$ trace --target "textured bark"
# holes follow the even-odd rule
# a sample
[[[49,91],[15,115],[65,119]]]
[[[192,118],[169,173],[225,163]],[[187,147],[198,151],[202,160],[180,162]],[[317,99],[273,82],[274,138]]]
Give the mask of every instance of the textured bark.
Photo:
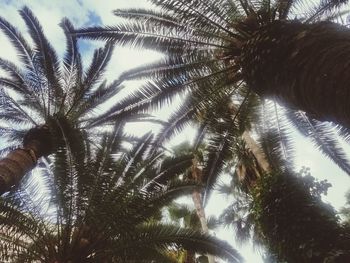
[[[257,143],[250,135],[248,131],[244,131],[242,135],[242,139],[245,143],[245,148],[241,150],[240,154],[240,158],[236,164],[235,168],[237,176],[240,182],[241,189],[247,193],[249,193],[255,186],[258,179],[267,174],[271,173],[272,169],[268,159],[267,159],[266,155],[261,148]]]
[[[50,138],[50,133],[48,127],[43,126],[29,130],[24,139],[23,144],[23,148],[16,149],[11,152],[4,158],[0,160],[0,195],[8,191],[15,185],[17,185],[24,176],[27,173],[34,168],[39,158],[45,155],[48,155],[52,150],[52,146]]]
[[[205,212],[203,205],[202,198],[202,194],[197,190],[195,190],[192,194],[192,198],[196,211],[198,217],[201,225],[202,231],[207,234],[209,233],[209,229],[207,223]],[[192,177],[198,182],[202,182],[202,170],[198,167],[198,163],[196,158],[193,159],[192,168]],[[208,263],[214,263],[215,261],[215,257],[211,255],[207,255],[208,259]]]
[[[209,233],[209,230],[206,219],[205,211],[202,205],[202,202],[201,193],[197,190],[192,193],[192,198],[196,211],[198,217],[200,221],[202,230],[205,233]]]
[[[275,21],[257,31],[251,39],[245,44],[241,57],[241,65],[244,78],[250,87],[260,95],[275,97],[284,104],[305,111],[311,116],[320,120],[332,121],[350,128],[350,105],[348,101],[350,97],[350,90],[347,86],[350,82],[350,30],[343,26],[329,22],[321,22],[313,24],[304,24],[294,21]]]
[[[253,154],[257,161],[261,169],[266,173],[272,172],[271,171],[271,167],[267,159],[265,154],[262,150],[258,145],[256,141],[251,137],[248,131],[244,131],[246,132],[243,132],[242,137],[246,144]]]
[[[36,163],[37,159],[33,150],[29,149],[16,149],[11,152],[4,158],[0,162],[0,195],[7,191],[9,191],[12,186],[18,184],[22,177],[34,167]]]
[[[254,156],[263,172],[267,173],[271,172],[271,166],[268,161],[265,154],[254,139],[251,136],[248,130],[245,130],[242,135],[242,138],[246,145],[250,150]],[[228,105],[228,109],[233,119],[237,114],[238,109],[234,103],[229,103]],[[244,168],[242,167],[242,169],[246,169]]]

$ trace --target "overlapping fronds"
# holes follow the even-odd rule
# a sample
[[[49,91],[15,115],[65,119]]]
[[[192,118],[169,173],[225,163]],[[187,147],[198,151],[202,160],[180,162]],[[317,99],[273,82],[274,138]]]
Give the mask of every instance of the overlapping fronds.
[[[185,94],[192,99],[184,100],[183,106],[171,118],[171,125],[163,130],[159,137],[161,141],[174,132],[180,129],[193,118],[200,122],[205,122],[215,105],[223,102],[225,98],[233,103],[239,114],[230,116],[238,125],[241,132],[247,130],[253,132],[261,130],[260,124],[257,117],[261,101],[256,98],[256,94],[246,92],[251,87],[243,81],[241,60],[242,50],[248,40],[261,28],[277,21],[282,21],[297,18],[306,23],[314,23],[322,19],[331,20],[335,12],[349,1],[322,1],[315,3],[304,1],[230,1],[226,0],[214,1],[206,1],[194,0],[189,1],[169,0],[153,0],[157,9],[135,9],[115,10],[114,15],[123,18],[123,22],[115,26],[86,28],[75,30],[72,35],[85,38],[113,41],[117,44],[158,50],[164,52],[165,56],[162,60],[124,72],[119,78],[123,80],[152,79],[140,91],[142,98],[136,94],[124,102],[141,110],[149,106],[157,108],[176,98],[180,94]],[[279,139],[284,158],[290,166],[292,162],[291,148],[288,136],[288,126],[284,120],[287,116],[278,109],[266,115],[270,119],[268,125],[273,127],[272,133],[276,134],[275,139]],[[335,144],[331,144],[325,128],[319,129],[317,137],[322,138],[320,149],[348,173],[347,162],[341,150]],[[213,121],[208,121],[208,127],[214,125],[216,116],[212,114]],[[120,112],[121,106],[116,106],[110,113]],[[308,133],[312,140],[317,135]],[[308,123],[314,121],[306,115]],[[342,129],[345,138],[349,133]]]
[[[339,142],[339,138],[336,134],[335,129],[331,124],[327,123],[323,123],[319,121],[307,117],[305,113],[298,111],[288,111],[288,118],[295,128],[303,134],[311,139],[316,147],[325,155],[329,158],[336,164],[345,172],[350,175],[350,164],[346,153]]]
[[[0,77],[1,92],[0,96],[1,104],[1,113],[0,118],[3,120],[0,125],[2,129],[19,126],[29,128],[50,122],[53,117],[60,116],[60,120],[66,120],[72,123],[76,129],[90,128],[107,124],[111,125],[126,117],[128,111],[132,110],[132,107],[127,108],[128,104],[118,103],[120,111],[109,111],[102,115],[103,111],[98,110],[106,101],[117,96],[122,88],[121,82],[117,80],[111,82],[103,81],[103,75],[110,61],[113,51],[114,43],[108,43],[102,48],[96,49],[89,67],[84,70],[82,66],[81,55],[78,48],[76,37],[70,33],[75,29],[68,19],[63,19],[60,25],[65,33],[67,46],[63,59],[59,58],[46,36],[37,18],[27,6],[20,10],[20,14],[26,25],[33,45],[23,37],[19,30],[8,21],[2,18],[0,20],[0,28],[14,46],[22,63],[18,65],[0,58],[0,66],[5,72],[5,76]],[[18,140],[18,144],[22,139],[13,129],[13,134],[8,130],[3,135],[4,139]],[[134,115],[135,120],[138,116]]]
[[[35,198],[39,185],[8,194],[1,201],[0,224],[2,231],[0,238],[0,246],[10,248],[0,254],[2,260],[21,260],[25,259],[36,260],[72,260],[76,262],[100,262],[104,260],[111,262],[137,260],[141,259],[147,262],[170,262],[169,253],[174,250],[190,249],[195,251],[217,255],[236,263],[241,261],[239,254],[226,243],[197,231],[176,226],[150,223],[152,217],[173,200],[203,186],[189,181],[166,180],[175,178],[186,171],[192,165],[190,156],[166,158],[156,152],[152,154],[148,150],[152,143],[152,136],[148,134],[139,142],[134,142],[131,150],[120,152],[121,148],[123,122],[100,138],[100,147],[90,151],[86,146],[83,140],[77,141],[73,131],[66,127],[59,127],[64,136],[58,136],[58,149],[54,156],[52,165],[54,169],[51,175],[54,179],[53,183],[46,182],[50,195],[45,195],[41,201]]]

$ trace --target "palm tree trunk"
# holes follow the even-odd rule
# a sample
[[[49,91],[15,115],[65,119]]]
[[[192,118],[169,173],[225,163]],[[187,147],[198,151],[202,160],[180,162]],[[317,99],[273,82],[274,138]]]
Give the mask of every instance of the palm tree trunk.
[[[192,194],[192,198],[196,211],[198,217],[201,224],[202,231],[206,233],[209,233],[209,229],[207,223],[204,207],[202,205],[202,197],[201,193],[197,190],[195,190]]]
[[[203,232],[208,234],[209,230],[205,213],[202,200],[202,195],[199,190],[194,190],[192,194],[192,198],[196,211],[196,213],[199,219],[201,226]],[[195,157],[192,162],[192,178],[193,178],[198,182],[202,182],[202,172],[200,168],[198,166],[198,162],[196,158],[197,157]],[[208,263],[214,263],[215,261],[215,257],[211,255],[207,255],[208,259]]]
[[[209,230],[207,222],[204,208],[202,204],[202,197],[201,193],[197,190],[195,190],[192,194],[192,198],[196,211],[198,217],[200,222],[201,226],[203,232],[209,234]],[[208,261],[208,263],[214,263],[215,261],[215,257],[211,255],[207,255]]]
[[[24,176],[27,173],[34,168],[39,158],[52,152],[52,145],[51,141],[50,132],[47,126],[39,126],[41,127],[34,128],[28,131],[28,132],[25,136],[23,143],[23,148],[18,148],[9,153],[6,157],[0,160],[0,195],[8,191],[15,185],[17,185]]]
[[[255,157],[261,169],[266,173],[272,172],[271,171],[271,167],[269,162],[267,159],[265,154],[262,150],[258,145],[256,141],[252,138],[248,131],[244,131],[242,135],[242,138]]]
[[[7,191],[9,191],[12,186],[18,184],[22,177],[28,172],[35,167],[37,160],[35,153],[32,149],[22,149],[18,148],[9,153],[6,157],[0,160],[0,195]]]
[[[254,156],[258,163],[260,168],[266,173],[270,173],[271,171],[271,166],[265,154],[254,139],[251,136],[248,130],[245,130],[242,134],[241,136],[246,145],[250,150]],[[227,106],[230,113],[233,119],[237,115],[238,109],[234,103],[229,103]]]
[[[349,29],[341,25],[329,22],[320,22],[312,24],[305,24],[295,21],[276,21],[258,30],[242,49],[241,64],[243,75],[250,88],[261,95],[275,97],[283,103],[306,112],[312,117],[322,120],[332,121],[350,128],[350,90],[348,86],[350,79],[350,35]]]
[[[237,177],[240,182],[241,190],[245,191],[246,193],[250,193],[251,189],[255,187],[257,180],[263,176],[272,172],[271,165],[265,153],[258,144],[251,136],[247,130],[241,136],[245,147],[241,149],[239,158],[236,164],[235,169]]]

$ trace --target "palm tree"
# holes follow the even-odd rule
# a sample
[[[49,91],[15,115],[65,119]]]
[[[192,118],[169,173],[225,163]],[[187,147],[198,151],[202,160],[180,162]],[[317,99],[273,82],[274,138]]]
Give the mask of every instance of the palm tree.
[[[122,123],[115,126],[112,132],[101,135],[100,146],[90,152],[83,143],[72,147],[79,149],[81,158],[78,162],[74,157],[71,144],[61,145],[54,155],[52,175],[54,183],[48,182],[47,186],[52,193],[36,200],[29,188],[11,192],[0,200],[0,225],[1,229],[0,240],[0,259],[14,262],[175,262],[171,256],[172,252],[183,249],[204,253],[211,253],[228,259],[232,262],[241,262],[239,254],[225,242],[190,228],[184,228],[171,224],[156,223],[154,219],[159,216],[160,209],[179,196],[188,193],[201,186],[195,183],[175,183],[164,185],[154,179],[181,173],[189,167],[183,165],[183,158],[169,159],[159,152],[153,156],[149,150],[153,137],[149,134],[145,135],[140,142],[134,143],[130,150],[122,149]],[[65,133],[68,143],[71,134]]]
[[[189,155],[192,157],[191,162],[191,166],[187,171],[182,179],[185,181],[193,181],[204,185],[204,189],[194,189],[191,194],[192,200],[195,210],[196,221],[192,216],[182,214],[182,217],[187,219],[187,224],[192,224],[191,227],[199,227],[203,233],[209,233],[209,228],[205,211],[205,206],[209,198],[211,191],[219,176],[225,157],[220,150],[216,151],[212,149],[208,150],[203,144],[204,136],[199,135],[196,139],[194,147],[191,147],[187,142],[177,146],[173,149],[175,156],[180,155]],[[179,210],[175,205],[168,210],[176,215],[182,212],[190,212],[183,207],[182,206]],[[194,262],[195,260],[194,254],[189,251],[187,254],[185,262]],[[209,263],[214,263],[215,261],[214,257],[208,254],[207,258]],[[160,134],[162,136],[166,135],[163,128]],[[212,139],[208,144],[211,142],[216,143]],[[159,138],[156,142],[160,143]],[[170,128],[166,126],[165,130]],[[214,147],[218,146],[216,145],[211,147]],[[216,154],[219,153],[219,156]]]
[[[34,45],[32,47],[17,29],[4,19],[0,17],[0,28],[9,39],[17,51],[21,64],[18,66],[10,61],[0,59],[0,68],[5,71],[6,75],[0,78],[0,97],[2,102],[0,106],[0,117],[1,121],[0,128],[3,140],[7,142],[8,147],[2,148],[2,153],[10,153],[0,161],[0,194],[4,193],[19,182],[23,176],[35,166],[40,157],[50,155],[58,146],[53,144],[52,137],[60,134],[66,128],[82,132],[76,135],[78,140],[83,136],[88,136],[82,130],[89,131],[89,137],[93,136],[93,129],[99,126],[113,123],[118,119],[126,105],[121,101],[115,104],[120,106],[121,111],[101,117],[102,112],[98,110],[100,105],[109,99],[116,96],[122,87],[118,81],[111,82],[101,81],[105,70],[111,57],[113,49],[113,43],[108,43],[102,48],[96,49],[91,63],[88,68],[84,71],[82,66],[81,55],[78,50],[77,39],[68,33],[74,29],[71,23],[66,19],[62,20],[61,26],[66,36],[67,46],[63,61],[59,60],[54,49],[46,38],[39,22],[29,8],[25,7],[19,12],[26,24]],[[131,119],[133,115],[128,115]]]
[[[240,108],[239,114],[232,115],[232,103],[227,97],[226,100],[220,100],[216,103],[212,102],[210,112],[206,107],[198,113],[191,103],[184,102],[170,118],[167,125],[162,128],[155,140],[156,144],[161,144],[182,128],[183,124],[192,123],[194,118],[199,123],[198,133],[193,147],[178,146],[174,149],[175,153],[193,153],[192,166],[188,172],[187,178],[192,178],[205,185],[204,190],[192,192],[192,197],[202,230],[208,231],[204,209],[210,193],[223,171],[233,175],[233,185],[237,186],[244,195],[250,202],[244,201],[239,203],[245,210],[240,219],[235,210],[226,218],[230,225],[234,225],[238,236],[242,236],[239,242],[248,238],[249,230],[256,228],[255,239],[258,244],[267,243],[266,239],[271,237],[267,231],[258,229],[259,222],[265,218],[261,217],[255,218],[250,207],[260,200],[252,197],[258,197],[263,188],[259,187],[260,183],[280,174],[294,178],[290,161],[293,155],[291,151],[293,148],[281,122],[275,127],[265,118],[260,118],[258,122],[255,108],[248,105]],[[331,231],[344,232],[339,229],[335,215],[331,213],[326,217],[321,217],[312,227],[306,224],[305,229],[301,227],[300,234],[309,229],[309,235],[303,238],[306,243],[313,239],[316,247],[321,250],[322,238],[318,241],[318,235],[310,230],[319,228],[323,223],[327,226],[327,221],[333,220]],[[292,247],[284,247],[279,252],[279,258],[289,257],[302,241],[294,240]],[[245,130],[253,126],[257,130],[260,136],[258,141],[254,140]],[[328,211],[322,211],[322,205],[317,206],[321,209],[310,214],[316,218]],[[307,248],[300,254],[300,260],[304,260]],[[303,187],[302,191],[305,196],[310,195]],[[274,215],[265,214],[267,221]],[[264,115],[269,115],[269,110],[265,109]],[[186,98],[190,100],[195,100],[196,96]],[[308,204],[300,203],[300,209]],[[277,191],[282,187],[274,184]],[[302,214],[299,223],[303,225]],[[276,242],[282,241],[285,237],[279,238]],[[286,217],[296,217],[287,213]],[[275,248],[271,247],[272,252],[276,253]],[[288,208],[288,202],[283,204]],[[320,259],[314,256],[315,261]],[[215,97],[210,99],[215,102]],[[267,237],[263,240],[261,236]],[[291,206],[296,204],[291,202]],[[274,240],[273,236],[270,240]]]
[[[229,20],[234,20],[231,24],[241,24],[246,8],[250,13],[259,8],[259,14],[265,11],[278,20],[279,15],[284,9],[296,11],[297,1],[277,1],[273,3],[262,1],[255,1],[254,7],[242,8],[242,6],[250,6],[249,1],[221,1],[220,3],[203,1],[157,1],[151,1],[159,5],[160,9],[154,10],[141,10],[137,9],[121,10],[116,10],[115,14],[128,20],[115,27],[98,27],[76,30],[72,35],[84,37],[113,40],[117,44],[138,46],[156,49],[165,53],[165,58],[152,64],[139,67],[126,72],[120,76],[120,80],[151,79],[138,91],[128,99],[129,106],[142,111],[148,106],[157,107],[179,96],[187,96],[182,105],[169,121],[170,130],[177,130],[194,119],[200,122],[208,116],[216,117],[216,123],[224,114],[228,115],[236,125],[240,133],[247,146],[266,171],[270,170],[268,163],[263,164],[264,155],[252,138],[252,133],[258,132],[255,126],[263,121],[268,126],[272,120],[279,131],[286,129],[284,117],[304,135],[310,138],[319,150],[336,163],[345,173],[350,174],[350,165],[347,155],[339,143],[338,135],[349,142],[349,129],[339,126],[335,129],[329,124],[314,119],[315,115],[298,110],[282,109],[274,104],[269,110],[271,103],[256,96],[250,89],[250,84],[242,78],[234,78],[234,70],[242,71],[235,66],[241,56],[219,55],[232,49],[232,34],[228,35],[231,30],[236,31],[235,27],[224,30]],[[331,3],[322,7],[314,19],[335,6]],[[262,118],[257,118],[260,112],[264,112]],[[259,20],[261,24],[272,20],[266,21]],[[213,112],[221,112],[221,116]],[[226,17],[226,22],[220,21]],[[280,138],[284,136],[281,131]]]
[[[316,4],[291,0],[264,1],[230,0],[211,1],[193,0],[189,1],[167,0],[150,0],[159,8],[155,10],[132,9],[114,11],[117,16],[131,20],[129,23],[122,23],[116,26],[86,28],[75,31],[74,35],[79,37],[110,40],[123,45],[127,44],[164,51],[168,55],[159,71],[173,76],[176,81],[164,84],[182,90],[199,82],[212,82],[216,79],[224,79],[232,85],[243,80],[249,89],[262,96],[271,96],[291,107],[305,111],[310,116],[319,120],[328,120],[349,127],[350,123],[349,116],[350,110],[347,105],[348,92],[346,87],[347,79],[348,30],[345,26],[328,21],[336,18],[335,10],[348,2],[347,0],[326,0]],[[225,88],[217,85],[216,89]]]
[[[235,96],[233,101],[242,102],[240,107],[226,107],[226,111],[231,108],[231,121],[241,122],[237,116],[246,105],[252,93],[239,87],[243,81],[252,89],[263,95],[268,93],[259,92],[256,84],[251,82],[251,78],[260,76],[252,76],[246,72],[260,73],[245,66],[248,58],[252,60],[252,65],[262,62],[255,60],[261,57],[255,56],[249,57],[246,53],[253,47],[245,48],[260,31],[280,20],[285,20],[286,14],[282,15],[283,10],[288,10],[298,1],[273,1],[255,1],[253,6],[249,1],[219,1],[153,1],[160,6],[159,11],[141,10],[116,10],[116,14],[132,21],[115,27],[102,28],[98,27],[79,30],[74,33],[78,36],[114,40],[118,43],[137,45],[148,48],[154,48],[165,52],[166,56],[164,61],[128,72],[121,77],[125,79],[142,78],[151,76],[155,77],[155,81],[145,86],[147,97],[136,105],[143,105],[152,100],[158,103],[170,97],[176,92],[190,92],[201,96],[193,99],[195,107],[185,106],[175,120],[182,126],[193,114],[201,121],[214,107],[208,103],[225,95],[229,98],[238,91],[243,90],[243,92]],[[236,167],[236,173],[246,185],[246,193],[253,190],[258,179],[262,175],[272,173],[275,166],[266,151],[259,151],[259,145],[249,138],[245,132],[246,126],[244,128],[239,136],[245,136],[244,141],[237,144],[241,149],[239,163]],[[312,135],[313,140],[322,144],[327,155],[334,156],[331,151],[339,153],[327,133],[323,133],[322,129],[327,128],[324,124],[311,118],[321,116],[310,110],[307,114],[298,111],[288,114],[297,126],[302,126],[303,132]],[[265,76],[284,74],[280,67],[277,71],[274,63],[270,68],[264,63],[264,70],[273,69]],[[334,158],[339,165],[349,172],[343,153]],[[281,86],[277,75],[274,83],[259,79],[264,87],[266,82],[270,87]],[[324,6],[313,19],[321,15],[328,8],[332,8],[334,1]],[[283,137],[282,127],[278,124],[278,136],[273,138]],[[286,156],[289,149],[285,147],[280,152],[282,156]],[[300,85],[299,76],[291,75],[293,79]],[[283,145],[286,138],[279,138]],[[218,117],[219,123],[226,119]],[[306,109],[299,105],[298,109]],[[339,132],[347,132],[345,128]],[[262,146],[267,146],[264,140]],[[175,126],[173,120],[170,125]],[[247,143],[254,143],[253,147]],[[258,14],[253,17],[249,14]],[[283,39],[286,43],[291,41]],[[268,44],[265,49],[270,49]],[[283,50],[289,50],[283,46]],[[225,105],[230,105],[227,101]]]

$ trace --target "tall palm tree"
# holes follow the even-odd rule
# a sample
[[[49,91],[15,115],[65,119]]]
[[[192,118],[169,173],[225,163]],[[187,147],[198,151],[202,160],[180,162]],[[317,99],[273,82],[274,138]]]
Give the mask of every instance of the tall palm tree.
[[[243,80],[249,89],[263,96],[271,96],[294,108],[305,111],[314,119],[331,121],[349,127],[350,123],[349,115],[350,110],[347,104],[348,95],[346,85],[349,30],[345,26],[328,21],[336,17],[335,10],[348,2],[347,0],[325,0],[315,4],[305,1],[283,0],[272,1],[266,0],[253,1],[241,0],[231,1],[227,0],[213,1],[193,0],[189,1],[169,0],[151,0],[159,9],[153,10],[128,9],[115,11],[116,15],[132,21],[115,26],[86,28],[75,31],[75,36],[99,39],[112,40],[123,45],[127,44],[164,51],[168,56],[159,70],[175,76],[176,81],[169,84],[174,88],[182,89],[200,82],[210,82],[216,79],[224,78],[231,84],[238,83]]]
[[[29,8],[25,7],[19,11],[26,25],[34,45],[32,47],[18,30],[5,19],[0,18],[0,28],[9,39],[17,51],[21,64],[17,65],[9,61],[0,58],[0,67],[6,74],[0,78],[0,97],[1,101],[0,108],[0,127],[1,135],[7,146],[2,149],[3,154],[10,152],[0,163],[0,195],[19,182],[23,176],[35,166],[39,158],[51,154],[58,145],[53,145],[52,136],[59,134],[61,129],[69,127],[76,130],[89,130],[91,136],[94,127],[115,122],[118,118],[118,112],[113,115],[105,115],[101,118],[102,111],[97,110],[101,104],[118,94],[122,87],[118,81],[108,83],[102,80],[103,74],[111,58],[113,47],[113,43],[107,43],[104,47],[95,50],[92,61],[86,70],[83,70],[81,56],[79,52],[76,38],[68,33],[74,29],[69,20],[63,19],[61,25],[66,37],[67,45],[65,54],[62,62],[57,56],[55,51],[45,36],[40,23]],[[118,101],[119,109],[125,109],[123,101]],[[85,137],[85,132],[80,132],[76,138]]]
[[[280,50],[293,53],[290,48],[284,46],[280,49],[274,47],[272,52],[268,43],[265,48],[270,54],[274,53],[271,62],[263,64],[264,70],[272,70],[262,74],[263,78],[251,66],[260,63],[261,56],[254,55],[250,57],[248,53],[253,44],[259,47],[260,43],[250,43],[266,28],[272,26],[280,20],[282,24],[298,24],[293,22],[285,22],[289,10],[301,1],[254,1],[254,5],[249,1],[163,1],[152,1],[161,7],[157,10],[116,10],[116,15],[126,18],[131,22],[113,27],[102,28],[98,27],[79,30],[74,33],[78,36],[114,40],[121,44],[130,44],[164,51],[166,55],[164,61],[128,72],[122,76],[124,79],[141,78],[152,76],[157,80],[145,86],[147,97],[137,105],[142,105],[151,101],[160,102],[171,97],[174,92],[190,92],[202,95],[193,101],[197,107],[182,107],[182,114],[178,115],[177,123],[182,126],[192,114],[201,120],[202,115],[206,115],[213,107],[202,106],[226,93],[228,97],[240,90],[240,82],[245,82],[248,89],[234,98],[234,102],[240,101],[243,106],[233,107],[237,109],[230,112],[233,120],[238,121],[237,115],[245,105],[248,97],[252,95],[251,89],[264,96],[269,93],[258,90],[259,85],[279,88],[284,82],[284,69],[288,72],[290,68],[286,67],[276,67]],[[241,156],[250,158],[239,158],[241,162],[237,166],[236,172],[246,183],[246,191],[252,191],[259,177],[263,174],[273,173],[274,166],[268,155],[261,156],[261,151],[252,151],[261,147],[253,147],[246,142],[253,142],[250,137],[245,136],[243,145],[238,144],[242,150]],[[337,153],[337,146],[330,140],[329,133],[323,133],[321,129],[328,128],[324,124],[309,117],[321,119],[330,112],[316,110],[317,115],[303,104],[302,95],[296,103],[298,109],[308,110],[307,114],[298,111],[288,114],[297,126],[302,126],[303,132],[311,135],[315,142],[321,142],[328,155],[333,156],[332,151]],[[308,73],[304,73],[299,76],[300,71],[292,71],[291,77],[297,83],[295,91],[304,85],[305,76],[316,79],[318,78],[316,71],[312,72],[313,76]],[[327,10],[344,1],[325,1],[320,9],[313,8],[318,12],[309,22],[321,16]],[[348,171],[344,154],[337,154],[337,163]],[[338,121],[344,125],[344,117],[339,116],[337,112],[331,112],[337,114]],[[271,94],[279,96],[281,92],[292,90],[287,88]],[[292,35],[287,35],[286,39],[279,40],[284,41],[289,44]],[[286,155],[288,148],[284,148],[281,152],[282,156]],[[278,123],[278,134],[283,135],[282,129]],[[268,81],[265,76],[271,77],[271,73],[276,75]],[[264,36],[264,41],[275,40]],[[252,82],[253,77],[260,81]],[[317,88],[325,88],[321,84]],[[345,128],[338,132],[346,132]],[[305,27],[313,28],[311,24]],[[316,89],[311,85],[310,90]],[[307,103],[314,103],[310,99]],[[252,61],[250,66],[247,61]],[[243,129],[241,135],[245,135]]]
[[[150,104],[154,107],[158,107],[179,95],[189,94],[190,98],[185,99],[177,115],[173,115],[170,121],[170,127],[181,127],[194,118],[201,122],[206,115],[216,116],[217,120],[221,117],[213,113],[219,108],[222,114],[230,113],[231,118],[237,125],[243,139],[255,158],[262,160],[259,156],[263,155],[252,138],[252,133],[256,133],[256,124],[263,120],[255,118],[259,112],[264,112],[264,118],[272,119],[280,131],[284,129],[284,117],[304,135],[310,138],[316,146],[320,150],[348,174],[350,174],[350,164],[346,153],[339,144],[338,135],[349,141],[349,132],[347,128],[339,126],[335,129],[329,124],[314,119],[315,115],[298,110],[285,109],[281,112],[279,106],[273,105],[272,110],[266,110],[271,104],[250,91],[250,84],[243,78],[237,78],[233,77],[234,70],[238,70],[237,75],[241,75],[241,68],[235,66],[240,60],[240,56],[219,55],[232,49],[232,35],[225,35],[236,28],[232,25],[243,24],[245,10],[242,6],[250,6],[250,1],[222,1],[218,3],[203,1],[151,1],[160,6],[158,10],[142,10],[136,9],[116,10],[115,14],[126,19],[122,24],[114,27],[96,27],[78,30],[72,35],[91,38],[114,40],[116,44],[139,46],[156,49],[165,53],[165,58],[152,64],[139,67],[126,72],[120,76],[120,80],[131,80],[152,78],[133,96],[128,99],[130,106],[142,110]],[[287,4],[282,1],[255,1],[254,7],[248,9],[250,13],[259,8],[260,13],[269,10],[269,14],[278,20],[283,8],[297,12],[297,1],[291,1]],[[314,19],[324,13],[328,8],[332,8],[334,3],[329,3],[321,8],[318,15]],[[224,31],[226,25],[228,20],[232,20],[231,26]],[[272,19],[267,21],[259,19],[260,23],[266,23]],[[268,165],[264,164],[264,169],[268,171]],[[219,19],[226,19],[225,22]],[[285,136],[281,133],[280,137]]]
[[[190,192],[201,186],[195,183],[183,183],[161,184],[155,179],[182,172],[189,167],[182,164],[184,158],[174,159],[163,162],[164,156],[159,153],[152,156],[149,149],[152,138],[149,134],[144,136],[140,142],[134,144],[130,150],[122,149],[122,124],[115,127],[111,133],[101,135],[100,146],[91,152],[84,144],[74,145],[74,149],[80,149],[81,160],[76,160],[70,143],[60,146],[54,157],[53,173],[54,183],[46,184],[52,193],[35,200],[32,190],[26,189],[15,190],[0,200],[0,225],[1,229],[0,240],[0,259],[14,262],[176,262],[170,256],[173,251],[184,249],[204,253],[211,253],[236,262],[242,261],[239,254],[225,242],[190,228],[183,228],[170,224],[155,223],[152,217],[157,217],[161,208],[177,197]],[[71,134],[65,133],[68,142]]]

